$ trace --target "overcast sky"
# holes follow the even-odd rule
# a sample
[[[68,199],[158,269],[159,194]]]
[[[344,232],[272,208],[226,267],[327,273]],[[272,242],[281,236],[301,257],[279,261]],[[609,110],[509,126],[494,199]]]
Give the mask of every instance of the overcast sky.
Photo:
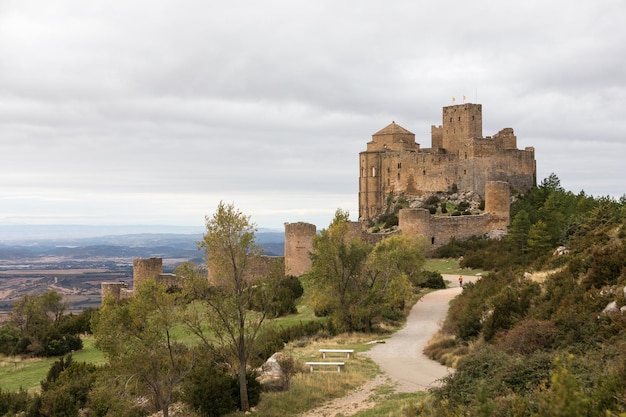
[[[314,0],[215,1],[211,0],[0,0],[0,224],[161,224],[204,227],[204,216],[213,214],[220,200],[234,204],[259,226],[281,228],[284,222],[307,221],[326,228],[338,207],[350,211],[353,220],[358,216],[358,156],[374,133],[394,121],[414,133],[422,147],[430,147],[430,125],[441,124],[442,107],[452,104],[452,97],[483,104],[483,134],[488,137],[506,126],[515,129],[519,148],[535,146],[539,181],[556,172],[566,190],[618,197],[626,193],[626,8],[624,0],[565,1],[531,0],[520,2],[473,0],[424,1]]]

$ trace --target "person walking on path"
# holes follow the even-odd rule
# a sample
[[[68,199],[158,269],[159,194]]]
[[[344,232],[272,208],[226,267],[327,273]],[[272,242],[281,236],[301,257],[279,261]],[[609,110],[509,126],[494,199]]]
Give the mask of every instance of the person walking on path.
[[[459,286],[462,287],[463,285],[463,277],[464,276],[460,275],[458,281],[459,279]]]

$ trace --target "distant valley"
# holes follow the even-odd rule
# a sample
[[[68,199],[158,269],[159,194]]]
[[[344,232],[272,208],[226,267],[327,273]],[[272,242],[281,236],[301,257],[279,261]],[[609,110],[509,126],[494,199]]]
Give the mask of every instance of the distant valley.
[[[28,293],[39,294],[51,289],[63,294],[73,312],[100,305],[100,283],[110,281],[123,281],[130,284],[132,280],[132,264],[134,258],[162,257],[164,272],[172,272],[176,266],[185,261],[203,263],[203,254],[198,250],[197,243],[202,240],[202,233],[146,233],[114,234],[95,236],[89,235],[102,232],[89,227],[73,226],[68,229],[69,233],[63,233],[64,228],[57,226],[43,230],[32,227],[20,230],[16,227],[0,226],[0,321],[11,311],[14,301]],[[263,229],[257,232],[257,241],[267,255],[282,256],[284,251],[284,231]]]

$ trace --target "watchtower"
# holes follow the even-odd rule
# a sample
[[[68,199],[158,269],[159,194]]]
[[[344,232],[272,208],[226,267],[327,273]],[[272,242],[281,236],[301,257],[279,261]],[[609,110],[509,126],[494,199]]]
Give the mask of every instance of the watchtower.
[[[141,283],[146,280],[151,278],[157,280],[162,273],[163,269],[163,262],[162,258],[135,258],[133,261],[133,291],[136,292]]]
[[[316,234],[316,225],[303,222],[296,223],[285,223],[284,261],[285,265],[285,275],[299,276],[311,270],[312,263],[310,258],[310,254],[313,249],[312,243],[313,239]]]

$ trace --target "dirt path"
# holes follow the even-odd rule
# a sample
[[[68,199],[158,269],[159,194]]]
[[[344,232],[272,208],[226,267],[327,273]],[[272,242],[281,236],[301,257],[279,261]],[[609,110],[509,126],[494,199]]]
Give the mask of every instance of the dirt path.
[[[303,415],[305,417],[330,417],[338,415],[349,416],[366,409],[371,408],[377,404],[373,398],[376,388],[384,384],[390,384],[395,386],[395,392],[412,392],[423,391],[435,385],[437,381],[448,374],[452,370],[426,357],[422,352],[430,337],[438,330],[446,316],[450,300],[462,292],[458,284],[458,276],[444,275],[444,279],[451,282],[452,287],[427,294],[413,307],[407,319],[406,326],[386,340],[384,344],[380,344],[363,354],[372,358],[380,367],[384,374],[366,383],[348,395],[334,400]],[[472,276],[464,276],[464,283],[476,281],[477,277]]]

